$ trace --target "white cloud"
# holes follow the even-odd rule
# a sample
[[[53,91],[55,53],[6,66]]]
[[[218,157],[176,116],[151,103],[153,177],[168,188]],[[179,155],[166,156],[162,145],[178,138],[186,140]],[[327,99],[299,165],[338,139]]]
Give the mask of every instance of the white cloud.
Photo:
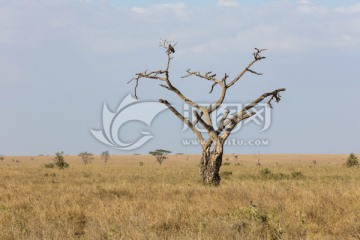
[[[156,41],[162,37],[188,44],[182,51],[197,53],[210,52],[222,54],[230,49],[248,49],[256,46],[269,48],[282,52],[305,51],[318,48],[357,46],[360,36],[360,21],[354,18],[328,11],[322,7],[314,4],[307,0],[302,0],[295,3],[277,3],[248,7],[241,15],[235,12],[229,12],[227,16],[219,15],[215,8],[189,8],[185,3],[165,4],[159,4],[145,7],[140,5],[127,9],[121,7],[113,8],[108,5],[100,5],[91,1],[77,0],[80,4],[58,0],[56,7],[38,3],[19,9],[9,4],[7,8],[0,9],[0,43],[29,45],[43,43],[51,44],[64,43],[77,44],[92,51],[105,54],[112,53],[130,52],[140,46],[144,49],[151,45],[151,41]],[[349,7],[336,9],[341,12],[354,12],[360,4]],[[218,1],[221,6],[238,6],[237,1]],[[328,13],[320,19],[315,16],[320,13]],[[219,46],[232,46],[226,48]]]
[[[344,13],[359,13],[360,11],[360,3],[357,3],[357,4],[350,6],[341,6],[336,8],[335,11],[335,12]]]
[[[299,3],[302,4],[306,4],[304,5],[309,4],[310,4],[312,3],[308,0],[300,0]]]
[[[316,4],[311,3],[311,1],[307,0],[300,0],[299,2],[300,6],[298,8],[299,11],[305,14],[324,14],[328,12],[326,8],[322,6],[314,5]]]
[[[177,3],[173,4],[162,4],[156,5],[153,7],[153,11],[161,11],[170,13],[174,13],[176,17],[182,20],[187,20],[189,16],[189,12],[185,3]]]
[[[131,12],[132,11],[136,13],[141,14],[145,13],[146,10],[144,8],[133,6],[135,7],[131,8]]]
[[[235,7],[239,6],[239,3],[235,0],[218,0],[218,1],[217,5],[221,7]]]
[[[227,36],[222,38],[213,39],[205,44],[197,45],[190,50],[194,53],[205,53],[214,55],[221,54],[229,55],[238,53],[251,51],[254,47],[263,48],[267,48],[273,52],[283,52],[292,53],[305,51],[309,49],[316,48],[318,44],[320,45],[319,41],[315,41],[311,37],[304,35],[305,36],[300,36],[286,32],[284,28],[276,24],[272,25],[261,25],[239,31],[236,35],[231,37]]]
[[[359,44],[359,40],[355,38],[355,37],[351,35],[345,34],[346,35],[342,35],[335,38],[332,43],[333,43],[333,46],[338,47],[346,47],[357,46]]]
[[[162,4],[152,5],[146,8],[135,6],[131,8],[131,12],[138,14],[146,14],[149,18],[150,16],[154,19],[158,19],[163,17],[168,19],[173,19],[174,16],[178,19],[183,20],[187,20],[189,17],[190,13],[185,3],[176,3],[174,4]]]

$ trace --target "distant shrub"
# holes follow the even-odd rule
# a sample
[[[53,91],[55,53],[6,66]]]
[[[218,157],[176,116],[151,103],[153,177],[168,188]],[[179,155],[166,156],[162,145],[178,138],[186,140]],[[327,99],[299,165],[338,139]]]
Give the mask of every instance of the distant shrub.
[[[222,164],[225,166],[229,166],[230,164],[230,162],[226,162]]]
[[[56,153],[55,152],[55,156],[52,163],[47,163],[43,165],[46,168],[54,168],[56,167],[60,169],[64,169],[69,167],[69,164],[65,162],[64,155],[63,156],[63,151],[61,151]]]
[[[54,161],[54,165],[60,169],[68,168],[69,166],[69,164],[65,162],[65,160],[63,154],[64,153],[62,150],[61,152],[57,152],[55,155]]]
[[[240,163],[236,163],[235,166],[240,166],[241,164]]]
[[[85,165],[89,164],[90,163],[94,160],[94,157],[92,153],[86,152],[81,152],[80,154],[79,152],[79,157],[80,155],[81,159]]]
[[[270,170],[271,169],[265,168],[264,168],[259,171],[260,175],[260,176],[265,177],[267,177],[273,174]]]
[[[290,175],[292,179],[301,179],[305,177],[302,172],[298,171],[294,171],[293,173],[292,171]]]
[[[140,167],[141,166],[144,166],[144,163],[143,162],[139,162]]]
[[[4,159],[4,157],[2,156],[0,156],[0,161],[3,161]]]
[[[354,153],[350,153],[350,155],[349,155],[345,164],[346,167],[350,167],[359,166],[359,164],[358,159]]]
[[[305,177],[302,172],[296,171],[294,171],[289,174],[281,173],[273,173],[270,169],[266,168],[264,168],[259,171],[259,173],[260,177],[264,179],[282,180],[285,179],[301,179],[305,178]]]
[[[55,166],[55,164],[53,163],[48,163],[43,165],[45,166],[43,167],[48,168],[54,168]]]
[[[231,178],[229,177],[232,175],[232,171],[223,171],[222,173],[221,171],[221,176],[225,179]]]

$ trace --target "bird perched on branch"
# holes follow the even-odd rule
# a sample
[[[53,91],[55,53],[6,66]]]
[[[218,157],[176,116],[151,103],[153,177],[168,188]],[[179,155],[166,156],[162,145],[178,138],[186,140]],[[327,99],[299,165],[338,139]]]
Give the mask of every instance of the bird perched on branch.
[[[169,43],[167,52],[170,53],[175,53],[175,51],[174,47],[170,44]]]

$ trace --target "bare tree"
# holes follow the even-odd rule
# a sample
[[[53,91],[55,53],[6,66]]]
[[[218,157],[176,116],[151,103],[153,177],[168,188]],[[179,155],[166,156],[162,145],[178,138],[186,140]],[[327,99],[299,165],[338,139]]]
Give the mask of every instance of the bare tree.
[[[165,99],[159,99],[159,102],[165,105],[183,122],[192,130],[200,142],[202,147],[202,155],[200,163],[200,174],[204,183],[214,185],[219,185],[221,179],[219,173],[220,168],[222,164],[223,150],[224,143],[238,123],[254,115],[257,112],[251,111],[254,107],[268,97],[268,106],[272,109],[272,101],[280,102],[280,92],[285,91],[284,87],[276,90],[269,92],[263,94],[255,100],[241,109],[238,113],[231,115],[229,111],[225,110],[218,126],[214,127],[211,116],[222,104],[229,88],[235,85],[244,74],[248,72],[258,75],[263,75],[255,71],[250,68],[257,62],[265,58],[261,53],[267,49],[259,49],[255,48],[255,52],[253,54],[253,58],[247,66],[236,76],[230,80],[226,72],[223,77],[218,77],[210,71],[204,74],[197,71],[187,70],[187,74],[181,78],[193,76],[209,81],[211,83],[210,94],[216,86],[221,88],[220,94],[215,102],[206,106],[198,104],[186,96],[172,84],[170,77],[170,65],[172,61],[175,50],[176,43],[172,45],[168,40],[162,40],[160,46],[166,49],[167,61],[164,69],[152,71],[147,71],[136,73],[136,77],[127,82],[136,81],[134,94],[137,99],[137,89],[139,85],[139,80],[143,78],[148,79],[157,80],[161,82],[160,86],[172,92],[176,95],[183,101],[188,104],[194,109],[193,113],[196,119],[193,122],[186,118]],[[207,132],[207,136],[199,131],[198,127],[199,123]]]
[[[100,154],[102,161],[103,159],[106,164],[107,162],[110,157],[110,155],[108,151],[104,151]]]
[[[94,157],[92,153],[85,152],[81,152],[80,154],[79,152],[79,157],[80,155],[81,159],[85,165],[89,164],[90,163],[94,160]]]

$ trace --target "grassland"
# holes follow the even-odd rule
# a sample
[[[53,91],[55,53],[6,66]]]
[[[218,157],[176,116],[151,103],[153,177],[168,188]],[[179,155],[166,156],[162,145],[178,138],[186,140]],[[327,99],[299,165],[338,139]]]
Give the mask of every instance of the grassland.
[[[237,160],[231,155],[223,157],[229,162],[221,168],[222,182],[220,187],[206,187],[199,182],[198,171],[199,156],[173,155],[160,167],[152,156],[113,156],[106,165],[97,157],[93,164],[84,166],[78,157],[65,156],[71,167],[64,170],[43,168],[43,164],[51,161],[52,157],[43,156],[25,157],[6,157],[0,164],[0,239],[151,239],[360,239],[360,168],[349,169],[342,166],[346,159],[346,155],[261,155],[261,166],[256,166],[256,157],[249,155],[240,155]],[[316,166],[311,162],[317,160]]]

